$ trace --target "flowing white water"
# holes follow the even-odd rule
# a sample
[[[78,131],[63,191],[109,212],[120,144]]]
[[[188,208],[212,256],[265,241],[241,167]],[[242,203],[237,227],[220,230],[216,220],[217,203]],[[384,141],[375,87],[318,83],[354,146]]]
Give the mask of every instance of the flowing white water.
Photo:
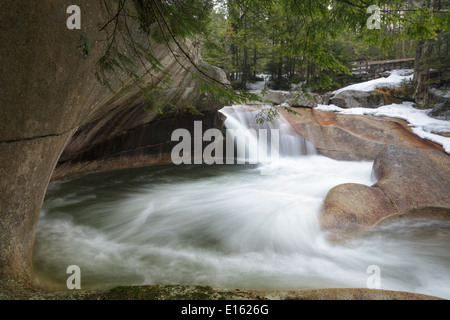
[[[369,275],[365,272],[370,265],[378,265],[381,270],[381,288],[423,293],[450,298],[450,260],[447,246],[450,239],[450,225],[442,222],[418,221],[376,229],[363,238],[355,238],[342,243],[330,243],[319,227],[318,214],[323,200],[330,189],[338,184],[350,182],[371,185],[371,162],[353,162],[337,161],[313,154],[308,155],[280,157],[277,174],[268,176],[260,174],[260,165],[160,165],[91,174],[71,180],[52,184],[48,190],[37,232],[34,260],[35,269],[40,279],[64,286],[67,278],[66,267],[74,264],[80,266],[82,287],[107,287],[132,284],[184,284],[256,288],[292,288],[365,287]]]
[[[246,160],[247,162],[256,160],[257,163],[270,163],[274,158],[283,157],[294,157],[317,154],[315,147],[309,142],[303,138],[298,136],[280,112],[275,119],[269,122],[259,123],[256,120],[260,109],[242,105],[236,105],[234,106],[225,107],[219,111],[226,116],[225,125],[227,129],[232,129],[235,133],[233,136],[238,149],[237,154],[247,155]],[[249,155],[249,148],[258,146],[258,153],[256,157],[251,157],[251,152]],[[246,135],[250,139],[246,141],[238,138],[239,135]],[[275,129],[277,132],[276,141],[273,140],[271,134]],[[267,131],[267,139],[262,139],[261,135]],[[270,151],[277,149],[275,157]],[[261,108],[274,108],[269,106],[265,106]],[[276,148],[272,148],[276,142]],[[264,143],[267,142],[267,147]]]

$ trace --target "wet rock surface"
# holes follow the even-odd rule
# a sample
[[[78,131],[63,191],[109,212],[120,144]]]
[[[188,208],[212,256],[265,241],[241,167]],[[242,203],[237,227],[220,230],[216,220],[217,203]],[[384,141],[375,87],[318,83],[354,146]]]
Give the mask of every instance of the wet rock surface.
[[[450,157],[446,154],[437,150],[415,149],[391,145],[386,145],[374,161],[373,172],[378,181],[371,187],[353,184],[340,185],[331,190],[326,197],[322,210],[321,223],[323,229],[338,232],[365,230],[369,229],[384,219],[384,223],[404,217],[418,217],[446,219],[450,218],[450,199],[447,194],[450,189]]]

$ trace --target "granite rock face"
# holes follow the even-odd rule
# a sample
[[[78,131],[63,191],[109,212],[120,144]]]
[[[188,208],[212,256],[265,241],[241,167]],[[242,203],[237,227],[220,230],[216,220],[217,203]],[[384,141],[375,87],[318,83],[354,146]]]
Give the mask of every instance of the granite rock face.
[[[359,231],[363,228],[372,226],[379,222],[382,218],[398,212],[393,205],[390,200],[383,192],[380,188],[373,187],[357,184],[343,184],[335,187],[329,191],[322,208],[321,223],[322,229],[336,231]]]
[[[371,187],[357,184],[346,184],[335,187],[328,194],[323,204],[321,219],[321,225],[323,229],[335,232],[342,232],[367,230],[380,223],[407,217],[422,217],[444,219],[450,218],[450,198],[448,194],[450,187],[450,156],[438,150],[416,149],[390,145],[385,145],[375,160],[372,172],[378,181]]]
[[[118,4],[114,1],[97,1],[81,0],[77,2],[82,14],[81,30],[66,28],[66,21],[69,16],[66,12],[72,1],[45,0],[36,6],[22,0],[6,3],[0,14],[1,27],[8,32],[0,32],[0,62],[1,70],[0,85],[2,92],[0,99],[0,188],[2,192],[0,199],[0,281],[3,285],[9,283],[33,284],[31,261],[35,230],[46,189],[56,164],[67,144],[68,148],[63,157],[65,161],[82,158],[90,150],[111,148],[110,141],[116,146],[124,132],[137,132],[136,128],[146,126],[160,118],[159,112],[150,111],[143,93],[126,74],[116,74],[110,81],[113,92],[100,84],[95,73],[98,59],[106,52],[105,34],[98,27],[109,19],[105,5],[112,11]],[[166,117],[176,118],[187,114],[186,107],[190,105],[207,114],[221,107],[224,103],[214,97],[198,93],[198,86],[190,72],[194,70],[180,48],[174,45],[170,50],[165,45],[149,42],[144,34],[137,33],[135,40],[147,46],[160,61],[164,70],[172,76],[171,81],[164,89],[152,92],[158,101],[164,100],[177,107],[167,110]],[[220,69],[212,67],[203,62],[194,45],[186,41],[180,45],[205,72],[222,82],[226,75]],[[139,72],[143,80],[156,86],[165,83],[166,75],[146,73],[144,66]],[[80,52],[80,41],[89,45],[86,51]],[[81,140],[87,140],[88,145],[79,144]],[[87,128],[100,128],[91,131]],[[149,135],[155,131],[146,131]],[[96,154],[104,154],[97,150]]]
[[[385,104],[383,96],[379,93],[375,91],[368,92],[349,90],[343,91],[334,96],[335,97],[330,98],[329,103],[345,109],[352,108],[377,108]]]
[[[445,153],[434,150],[418,150],[387,145],[377,157],[374,164],[373,172],[378,181],[375,186],[381,188],[389,197],[395,205],[399,212],[405,212],[409,210],[424,207],[450,208],[450,199],[449,195],[450,185],[450,157]]]
[[[450,120],[450,99],[446,99],[445,101],[436,103],[431,111],[430,115],[439,119],[446,120]]]
[[[405,120],[362,115],[347,115],[313,109],[294,109],[300,115],[295,115],[282,111],[283,115],[291,125],[297,134],[312,143],[317,149],[320,154],[339,160],[374,160],[385,145],[389,144],[420,149],[433,149],[443,151],[442,147],[430,141],[424,140],[413,133]]]
[[[223,121],[215,111],[202,115],[187,114],[182,117],[159,117],[152,121],[143,121],[133,128],[120,130],[113,134],[108,134],[108,127],[110,122],[90,122],[80,128],[69,141],[61,156],[52,176],[52,181],[66,178],[91,172],[152,164],[171,161],[171,151],[178,141],[171,141],[171,133],[180,128],[190,131],[192,138],[195,134],[194,121],[201,121],[203,131],[213,128],[219,128],[223,126]],[[120,118],[119,114],[112,113],[107,115],[111,121],[119,126],[127,127],[127,122]],[[138,115],[145,115],[146,111],[142,110]],[[143,119],[146,117],[137,115],[137,119]],[[211,142],[203,142],[205,146]]]

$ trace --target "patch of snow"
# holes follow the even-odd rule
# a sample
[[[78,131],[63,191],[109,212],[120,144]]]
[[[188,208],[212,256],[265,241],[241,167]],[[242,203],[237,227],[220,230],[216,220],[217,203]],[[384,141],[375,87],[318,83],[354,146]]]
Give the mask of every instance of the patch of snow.
[[[358,83],[333,91],[332,94],[335,95],[343,91],[351,90],[368,92],[372,91],[378,87],[388,87],[392,88],[401,86],[405,81],[409,81],[413,79],[413,69],[400,69],[396,70],[389,71],[389,77],[383,77],[376,79],[360,83]]]
[[[397,70],[386,71],[391,75],[408,76],[412,76],[414,73],[414,69],[395,69]]]
[[[252,91],[261,91],[268,88],[267,87],[267,86],[270,79],[270,75],[268,74],[261,73],[255,75],[259,78],[265,79],[261,81],[252,82],[248,82],[247,85],[247,89],[251,90]]]
[[[258,82],[251,83],[247,83],[247,88],[252,91],[261,91],[265,89],[266,85],[265,81],[256,81]]]
[[[450,132],[450,121],[437,119],[431,117],[427,114],[432,110],[422,110],[414,108],[412,102],[404,102],[401,104],[393,104],[380,107],[375,109],[361,108],[344,109],[334,105],[318,105],[315,109],[326,111],[331,111],[343,114],[363,115],[384,116],[394,118],[399,118],[407,121],[412,129],[412,131],[420,137],[434,142],[443,146],[444,150],[448,153],[450,153],[450,138],[441,136],[434,133],[443,133]]]
[[[291,84],[291,91],[298,90],[300,90],[303,86],[304,85],[306,84],[306,81],[301,81],[297,84]]]
[[[449,89],[445,90],[441,90],[436,88],[430,88],[430,91],[435,95],[439,97],[446,98],[446,99],[450,99],[450,91]]]

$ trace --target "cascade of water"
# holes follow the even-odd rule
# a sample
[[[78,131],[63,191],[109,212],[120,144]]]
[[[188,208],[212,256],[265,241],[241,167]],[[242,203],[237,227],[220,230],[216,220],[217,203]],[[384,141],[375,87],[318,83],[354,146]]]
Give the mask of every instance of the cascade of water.
[[[242,105],[228,106],[223,108],[219,111],[226,116],[225,125],[227,129],[232,129],[233,133],[229,136],[235,140],[238,155],[242,155],[247,154],[247,159],[258,163],[269,162],[276,157],[297,157],[303,155],[312,155],[317,154],[316,149],[309,141],[297,135],[287,120],[279,113],[278,117],[269,122],[258,123],[256,119],[260,109]],[[256,162],[253,156],[252,150],[258,150]],[[245,135],[249,140],[237,139],[239,135]],[[263,108],[274,108],[265,105]],[[271,151],[270,158],[267,150]]]

